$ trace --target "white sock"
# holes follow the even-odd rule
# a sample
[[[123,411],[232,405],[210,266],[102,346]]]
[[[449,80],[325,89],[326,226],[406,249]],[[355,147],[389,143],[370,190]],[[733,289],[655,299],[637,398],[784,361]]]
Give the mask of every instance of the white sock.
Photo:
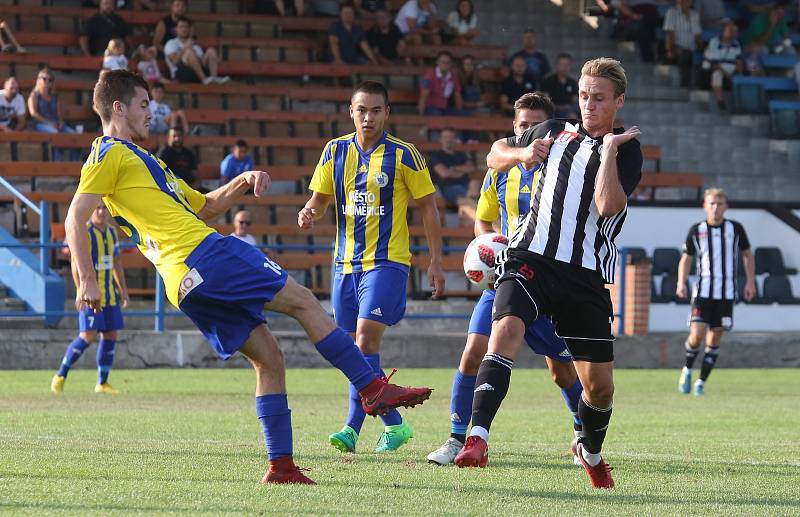
[[[601,460],[601,454],[599,453],[596,454],[590,453],[584,448],[586,447],[581,447],[582,454],[585,461],[592,467],[598,465]]]
[[[697,379],[695,383],[695,385],[704,385],[704,381],[700,379]]]
[[[685,366],[682,369],[682,373],[686,374],[690,374],[691,376],[692,369],[690,369]]]
[[[479,437],[488,443],[489,439],[489,431],[481,426],[473,426],[470,432],[469,436],[477,436]]]

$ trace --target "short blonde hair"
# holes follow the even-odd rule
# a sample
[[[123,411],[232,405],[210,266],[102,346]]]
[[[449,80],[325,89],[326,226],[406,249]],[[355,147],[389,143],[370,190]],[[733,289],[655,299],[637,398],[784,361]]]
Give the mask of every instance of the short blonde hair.
[[[615,92],[615,97],[618,97],[626,92],[627,84],[627,79],[625,71],[618,60],[611,58],[601,57],[586,62],[583,66],[581,72],[581,77],[586,76],[606,78],[613,83]]]
[[[728,201],[728,197],[726,193],[723,189],[719,188],[709,188],[704,191],[703,200],[710,196],[717,197],[723,197],[727,203]]]

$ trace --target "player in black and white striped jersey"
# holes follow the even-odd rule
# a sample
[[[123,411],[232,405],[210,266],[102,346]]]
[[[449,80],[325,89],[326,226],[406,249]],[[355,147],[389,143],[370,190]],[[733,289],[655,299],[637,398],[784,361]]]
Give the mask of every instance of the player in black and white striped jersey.
[[[579,417],[584,420],[584,433],[574,448],[595,487],[610,488],[614,486],[609,467],[599,455],[610,419],[613,395],[613,336],[611,330],[613,311],[606,284],[614,281],[617,253],[614,241],[625,221],[627,200],[641,178],[642,156],[638,140],[639,128],[614,129],[616,113],[624,104],[627,79],[619,61],[600,57],[584,64],[579,83],[580,121],[545,121],[518,137],[495,142],[487,159],[489,167],[505,171],[519,163],[544,164],[531,201],[531,210],[512,238],[509,248],[498,264],[497,293],[493,308],[493,323],[488,352],[479,369],[473,406],[473,426],[464,448],[454,462],[460,466],[484,466],[488,458],[489,427],[508,389],[514,359],[526,328],[542,313],[552,317],[558,335],[565,339],[584,389],[578,410]]]
[[[740,223],[723,218],[728,205],[727,196],[722,189],[714,188],[705,190],[703,205],[707,218],[691,227],[683,247],[683,254],[679,263],[676,295],[680,298],[687,298],[687,280],[692,259],[696,257],[698,280],[694,290],[689,322],[690,332],[685,344],[686,352],[685,362],[679,381],[679,392],[689,394],[691,385],[692,368],[701,344],[705,338],[706,345],[700,376],[694,386],[694,395],[704,394],[704,385],[717,360],[722,333],[733,327],[733,305],[738,296],[738,256],[740,252],[745,269],[746,282],[742,293],[746,301],[750,301],[756,293],[754,274],[755,268],[754,259],[746,232]]]

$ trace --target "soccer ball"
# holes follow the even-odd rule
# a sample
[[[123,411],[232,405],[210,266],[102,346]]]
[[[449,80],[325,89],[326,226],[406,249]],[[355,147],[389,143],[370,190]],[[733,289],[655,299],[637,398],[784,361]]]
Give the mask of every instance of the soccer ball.
[[[498,233],[490,233],[478,236],[470,243],[466,250],[463,263],[465,273],[470,282],[481,289],[493,289],[495,278],[495,259],[500,252],[507,248],[508,244],[508,238]]]

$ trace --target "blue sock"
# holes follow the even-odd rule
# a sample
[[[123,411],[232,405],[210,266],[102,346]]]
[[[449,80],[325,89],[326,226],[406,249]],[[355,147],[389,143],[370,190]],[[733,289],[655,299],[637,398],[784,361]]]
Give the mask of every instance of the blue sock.
[[[579,379],[576,380],[572,387],[568,389],[562,389],[562,394],[566,404],[573,417],[574,425],[583,425],[578,415],[578,405],[583,389],[582,385]]]
[[[256,414],[261,423],[264,435],[266,448],[269,460],[276,460],[282,457],[293,456],[293,444],[291,418],[291,412],[288,406],[288,402],[286,393],[264,395],[256,397]]]
[[[361,397],[357,389],[351,384],[349,384],[349,403],[348,414],[346,422],[346,426],[351,427],[355,432],[360,434],[363,423],[366,415],[362,408],[361,401]]]
[[[371,383],[376,377],[372,369],[350,336],[343,329],[337,328],[315,345],[320,354],[330,363],[344,373],[350,382],[355,386],[357,390],[361,390]]]
[[[72,342],[67,349],[63,358],[59,369],[57,375],[66,377],[71,367],[81,356],[88,347],[90,345],[78,335]]]
[[[385,377],[385,374],[381,368],[380,363],[380,354],[370,354],[365,356],[365,358],[372,368],[376,376],[381,377]],[[398,425],[402,423],[402,418],[400,414],[396,409],[391,409],[385,416],[380,416],[385,426]]]
[[[450,407],[451,419],[451,437],[458,439],[463,443],[465,441],[467,429],[471,418],[473,397],[476,379],[476,376],[465,376],[458,369],[454,376],[451,392],[451,403]]]
[[[113,363],[116,340],[101,339],[98,346],[96,357],[98,376],[98,384],[104,384],[106,383]]]

